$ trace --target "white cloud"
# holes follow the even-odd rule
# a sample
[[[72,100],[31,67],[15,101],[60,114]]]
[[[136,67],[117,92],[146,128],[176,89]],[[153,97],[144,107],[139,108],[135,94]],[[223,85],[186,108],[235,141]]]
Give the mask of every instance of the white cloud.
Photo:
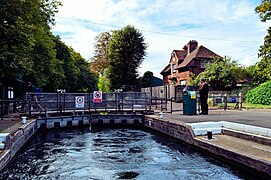
[[[219,1],[215,0],[206,0],[202,1],[194,0],[187,1],[183,0],[103,0],[96,1],[82,0],[73,1],[68,0],[62,0],[63,4],[56,18],[56,25],[53,30],[54,34],[58,34],[65,43],[71,46],[77,51],[81,53],[86,59],[90,59],[93,54],[93,49],[95,38],[99,33],[123,27],[130,24],[141,30],[149,46],[147,50],[147,55],[140,69],[141,74],[148,70],[154,72],[155,76],[161,77],[160,73],[168,63],[170,55],[173,49],[181,49],[189,40],[194,39],[217,54],[231,56],[241,64],[250,65],[258,61],[257,56],[259,46],[263,43],[263,39],[266,34],[266,30],[270,23],[261,23],[259,17],[254,11],[255,7],[262,2],[259,0],[242,0],[238,1],[234,0]]]

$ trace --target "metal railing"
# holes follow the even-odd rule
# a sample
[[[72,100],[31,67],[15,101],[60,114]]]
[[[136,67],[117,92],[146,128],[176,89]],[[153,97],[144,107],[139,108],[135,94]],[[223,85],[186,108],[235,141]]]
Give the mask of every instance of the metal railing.
[[[15,113],[19,113],[24,111],[24,105],[23,100],[19,100],[10,99],[6,100],[0,100],[0,117],[2,120],[4,116],[10,114]]]
[[[87,110],[91,109],[100,110],[98,109],[107,110],[116,110],[120,111],[127,110],[135,110],[139,109],[143,110],[147,110],[151,109],[151,102],[149,93],[132,92],[116,92],[112,93],[106,93],[102,94],[102,102],[94,102],[93,93],[45,93],[41,94],[31,93],[27,93],[24,100],[25,106],[25,112],[51,111],[62,112],[73,110]],[[80,107],[76,107],[78,102],[76,102],[79,97],[80,99]]]

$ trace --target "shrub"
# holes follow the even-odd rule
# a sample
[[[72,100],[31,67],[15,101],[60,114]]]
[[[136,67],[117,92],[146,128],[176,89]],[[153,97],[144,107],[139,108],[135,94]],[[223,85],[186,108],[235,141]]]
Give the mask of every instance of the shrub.
[[[249,91],[248,92],[245,97],[247,102],[255,104],[271,105],[271,81],[268,81]]]

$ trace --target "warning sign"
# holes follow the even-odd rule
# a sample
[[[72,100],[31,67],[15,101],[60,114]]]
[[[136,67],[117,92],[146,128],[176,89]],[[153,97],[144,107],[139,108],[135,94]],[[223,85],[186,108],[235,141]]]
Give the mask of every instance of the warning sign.
[[[94,91],[93,96],[93,102],[97,103],[101,103],[102,101],[102,92],[98,91]]]
[[[75,104],[76,104],[75,108],[84,108],[84,96],[76,96],[75,99]]]

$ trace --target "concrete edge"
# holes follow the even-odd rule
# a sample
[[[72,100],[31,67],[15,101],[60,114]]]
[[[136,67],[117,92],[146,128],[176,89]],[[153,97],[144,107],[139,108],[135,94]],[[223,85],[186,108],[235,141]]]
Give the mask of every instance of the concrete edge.
[[[238,138],[246,140],[255,142],[260,144],[267,145],[271,146],[271,138],[266,137],[254,134],[238,131],[230,129],[222,128],[222,132],[223,134]]]
[[[159,117],[155,117],[154,116],[150,117],[145,117],[145,122],[144,124],[145,126],[158,131],[165,134],[183,141],[190,144],[215,156],[225,158],[223,159],[229,160],[238,164],[242,164],[245,167],[256,170],[259,174],[262,174],[266,176],[271,176],[271,163],[258,159],[246,156],[242,154],[225,149],[222,147],[207,143],[208,142],[198,140],[194,134],[192,128],[184,123],[181,122],[177,124],[178,123],[174,123],[167,121],[162,121],[157,118]]]
[[[5,149],[3,153],[1,154],[0,155],[0,171],[9,163],[18,152],[33,135],[36,132],[37,128],[36,124],[36,120],[32,120],[23,125],[15,132],[9,134],[6,138]]]

